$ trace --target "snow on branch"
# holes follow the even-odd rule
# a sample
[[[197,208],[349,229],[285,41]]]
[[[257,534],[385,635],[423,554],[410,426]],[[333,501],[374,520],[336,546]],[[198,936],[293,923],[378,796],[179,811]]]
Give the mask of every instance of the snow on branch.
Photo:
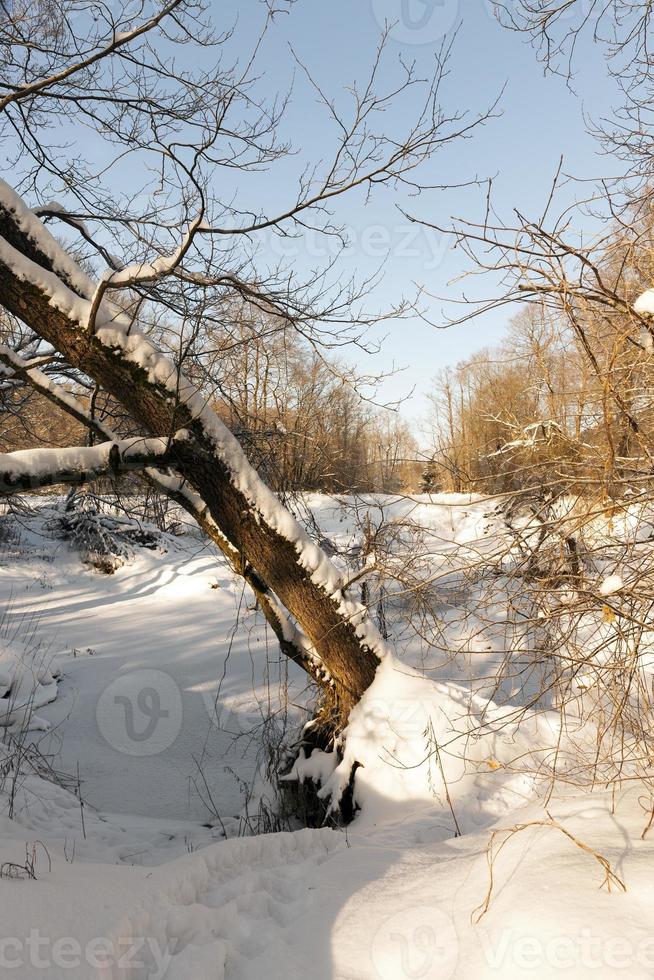
[[[517,427],[500,419],[493,419],[508,426],[518,433],[517,438],[503,444],[494,452],[487,454],[486,459],[505,454],[515,449],[526,448],[534,448],[539,445],[547,445],[558,437],[564,438],[564,434],[558,422],[553,419],[543,419],[521,427]]]
[[[143,469],[153,464],[166,465],[172,444],[169,438],[149,438],[138,437],[116,442],[106,442],[93,447],[69,447],[61,449],[40,449],[19,451],[0,455],[0,494],[5,495],[57,484],[82,484],[103,476],[114,476]],[[176,439],[185,439],[187,434],[183,432],[177,434]]]
[[[106,424],[93,417],[76,397],[40,370],[39,365],[49,359],[34,358],[27,360],[6,345],[0,343],[0,378],[18,378],[28,382],[30,386],[98,436],[102,440],[116,441],[118,437]]]
[[[634,310],[640,315],[649,316],[654,315],[654,289],[648,289],[637,298],[633,305]]]
[[[161,21],[172,13],[181,4],[182,0],[171,0],[151,18],[127,31],[118,32],[113,30],[105,45],[86,57],[69,65],[60,71],[48,77],[39,79],[29,84],[22,85],[5,95],[0,101],[0,111],[4,111],[9,103],[24,101],[37,94],[55,89],[63,82],[79,73],[89,69],[98,62],[109,56],[132,41],[153,30]]]
[[[167,255],[161,255],[151,261],[138,262],[118,270],[107,269],[99,281],[93,296],[88,316],[87,329],[94,333],[97,315],[106,292],[110,289],[123,289],[153,283],[172,274],[177,270],[191,246],[196,233],[203,223],[202,211],[190,225],[180,245],[174,252]]]
[[[54,200],[44,205],[35,207],[33,211],[36,216],[40,218],[57,217],[61,220],[78,229],[85,237],[89,237],[88,230],[84,221],[69,213],[60,202]]]
[[[13,222],[27,238],[49,262],[57,280],[78,296],[90,298],[94,290],[94,283],[81,269],[75,261],[49,231],[34,211],[30,209],[10,185],[0,178],[0,209],[5,210]],[[22,256],[25,263],[30,261],[26,256]],[[45,271],[41,266],[37,266],[45,276]],[[13,261],[17,261],[16,255]]]
[[[107,287],[125,287],[147,282],[152,282],[169,274],[177,268],[190,248],[194,237],[203,220],[201,214],[190,225],[180,246],[172,253],[168,255],[162,255],[150,262],[135,263],[116,272],[110,272],[109,277],[106,281]]]

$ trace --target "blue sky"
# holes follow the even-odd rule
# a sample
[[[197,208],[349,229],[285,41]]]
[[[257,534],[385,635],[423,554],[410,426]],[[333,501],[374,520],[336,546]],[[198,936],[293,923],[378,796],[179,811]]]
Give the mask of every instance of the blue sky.
[[[599,52],[589,43],[579,48],[573,94],[561,78],[545,75],[526,39],[499,26],[484,0],[329,0],[298,0],[288,14],[278,18],[266,41],[260,64],[267,89],[285,88],[294,72],[287,46],[289,42],[328,92],[336,93],[367,72],[385,17],[397,21],[388,50],[388,69],[392,72],[398,55],[413,61],[425,72],[433,65],[434,53],[443,36],[459,25],[449,76],[441,97],[446,111],[482,112],[504,87],[500,117],[490,122],[471,139],[450,145],[433,160],[427,176],[437,181],[452,182],[475,176],[493,176],[496,207],[508,218],[513,207],[535,216],[541,211],[562,153],[567,171],[586,178],[606,173],[609,166],[584,128],[583,111],[596,118],[607,113],[615,94]],[[396,206],[403,206],[428,220],[446,224],[450,215],[483,217],[485,190],[466,189],[426,194],[412,201],[385,191],[364,206],[358,195],[339,204],[338,217],[349,227],[352,241],[343,268],[366,275],[386,256],[383,279],[373,299],[381,307],[412,291],[412,282],[422,282],[433,294],[455,297],[461,287],[450,283],[464,271],[467,263],[434,233],[410,231]],[[383,394],[391,399],[416,389],[402,411],[410,419],[426,412],[426,395],[435,372],[500,339],[509,315],[505,309],[460,328],[434,329],[417,320],[389,325],[382,353],[373,359],[351,356],[366,371],[400,365],[407,369],[384,385]],[[279,170],[264,192],[271,202],[292,199],[295,178],[305,160],[326,157],[334,135],[309,88],[297,78],[284,131],[299,150],[297,160]],[[238,2],[239,35],[245,38],[262,13],[256,0]],[[316,262],[315,245],[308,244],[309,253],[292,258],[299,274]],[[389,127],[401,126],[406,103],[387,115]],[[429,312],[433,322],[443,323],[442,304],[434,301]],[[582,194],[578,188],[563,194]]]
[[[562,78],[545,74],[526,38],[503,29],[493,17],[490,0],[297,0],[273,21],[257,60],[258,80],[255,93],[271,96],[293,89],[279,137],[291,143],[295,152],[263,175],[221,170],[215,183],[226,201],[234,197],[244,207],[270,214],[283,212],[296,200],[298,180],[307,165],[329,161],[339,134],[291,55],[290,44],[325,92],[347,110],[349,85],[366,79],[386,20],[394,24],[383,64],[381,86],[397,78],[398,59],[416,63],[417,73],[426,77],[433,71],[436,49],[459,28],[441,98],[445,113],[468,112],[470,119],[486,111],[504,88],[499,107],[501,113],[468,139],[446,145],[422,171],[423,181],[446,184],[493,176],[495,205],[500,214],[510,219],[513,207],[532,217],[541,213],[562,154],[566,171],[590,179],[612,167],[584,130],[584,113],[596,118],[608,114],[615,92],[600,53],[589,41],[578,49],[573,93]],[[486,188],[430,191],[417,198],[383,187],[368,201],[361,190],[337,201],[336,220],[348,229],[350,244],[339,265],[342,276],[368,277],[382,266],[383,271],[369,306],[387,310],[403,296],[414,296],[416,282],[437,296],[456,299],[468,261],[435,232],[408,224],[399,207],[436,224],[447,225],[452,214],[475,221],[484,218]],[[366,374],[405,368],[382,385],[379,398],[390,402],[411,394],[401,410],[407,419],[418,419],[428,411],[427,397],[435,373],[501,338],[511,312],[504,308],[462,327],[439,329],[446,322],[441,301],[432,300],[427,311],[433,327],[416,318],[385,324],[382,351],[373,357],[351,349],[347,356]],[[266,16],[262,0],[213,0],[210,9],[217,27],[236,25],[229,53],[246,59]],[[301,280],[327,261],[326,242],[311,234],[281,252],[279,240],[269,233],[259,242],[259,258],[274,265],[282,256]],[[406,96],[384,113],[383,130],[401,136],[413,107]],[[85,153],[105,153],[101,142],[82,130],[80,141]],[[129,185],[143,174],[131,159],[119,174]],[[493,283],[465,283],[468,296],[492,291]],[[584,191],[577,187],[564,190],[564,200]],[[205,58],[206,52],[186,48],[187,56]]]

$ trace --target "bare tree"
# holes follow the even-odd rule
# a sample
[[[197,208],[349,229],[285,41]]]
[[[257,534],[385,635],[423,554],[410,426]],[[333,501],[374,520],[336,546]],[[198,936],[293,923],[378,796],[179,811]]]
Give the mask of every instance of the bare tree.
[[[439,105],[439,89],[447,68],[448,45],[437,54],[435,76],[421,80],[413,66],[399,62],[383,88],[384,35],[365,81],[342,98],[326,94],[298,58],[298,72],[313,89],[338,133],[331,159],[301,171],[293,199],[272,212],[260,205],[246,178],[274,165],[291,150],[279,137],[286,98],[264,99],[256,72],[257,56],[280,8],[267,4],[261,33],[240,58],[234,53],[234,28],[214,29],[209,6],[192,0],[141,0],[138,5],[94,2],[80,10],[76,3],[23,0],[6,7],[0,27],[0,128],[16,189],[0,186],[0,303],[28,332],[23,348],[4,348],[5,378],[24,380],[103,439],[117,440],[111,412],[100,420],[94,410],[98,391],[132,436],[165,441],[165,467],[144,456],[147,477],[191,512],[252,586],[285,651],[308,671],[322,690],[321,730],[325,738],[342,728],[350,710],[372,681],[384,644],[362,605],[350,598],[341,575],[281,505],[247,461],[241,447],[212,408],[213,392],[196,368],[235,309],[246,304],[283,329],[298,332],[316,351],[353,342],[365,347],[366,331],[380,316],[367,314],[362,303],[375,281],[343,280],[332,263],[304,283],[281,265],[271,270],[252,247],[264,234],[288,237],[309,229],[340,238],[343,234],[333,210],[344,193],[370,195],[379,184],[417,192],[425,186],[420,167],[443,146],[487,119],[446,113]],[[388,132],[385,111],[391,102],[407,102],[404,131]],[[71,396],[60,382],[71,376],[89,392],[88,405]],[[63,245],[44,226],[56,220],[67,237]],[[402,302],[392,313],[400,317],[407,308]],[[59,145],[60,131],[72,135]]]

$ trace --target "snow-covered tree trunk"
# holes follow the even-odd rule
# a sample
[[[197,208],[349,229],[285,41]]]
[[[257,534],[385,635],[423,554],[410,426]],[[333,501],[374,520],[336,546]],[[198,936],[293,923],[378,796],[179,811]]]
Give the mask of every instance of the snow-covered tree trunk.
[[[87,375],[120,403],[150,437],[169,438],[184,428],[189,438],[171,441],[166,463],[190,485],[206,505],[209,515],[245,564],[251,567],[301,627],[309,642],[318,675],[329,692],[328,722],[336,731],[343,726],[350,711],[372,681],[385,646],[363,607],[344,596],[340,573],[259,478],[246,459],[238,443],[168,356],[160,352],[116,307],[105,301],[97,302],[97,287],[71,260],[37,218],[6,185],[0,187],[0,303],[61,353],[68,364]]]

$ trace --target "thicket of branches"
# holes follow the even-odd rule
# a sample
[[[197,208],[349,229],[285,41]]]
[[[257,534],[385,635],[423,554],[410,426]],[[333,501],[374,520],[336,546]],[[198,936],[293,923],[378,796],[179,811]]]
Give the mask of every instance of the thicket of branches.
[[[501,22],[532,39],[547,71],[561,73],[570,81],[581,67],[578,55],[582,43],[595,43],[605,52],[607,69],[616,81],[620,102],[588,125],[610,161],[605,180],[574,182],[561,165],[537,215],[502,214],[495,204],[491,181],[480,219],[456,219],[450,227],[437,226],[468,259],[470,272],[485,283],[485,298],[474,304],[464,295],[452,323],[464,323],[486,312],[521,307],[502,345],[479,353],[436,379],[433,392],[433,459],[424,476],[426,488],[497,494],[507,540],[498,539],[495,569],[481,589],[474,568],[467,574],[477,594],[471,619],[476,639],[496,636],[498,602],[513,626],[505,632],[506,648],[492,675],[498,693],[507,684],[512,702],[559,710],[561,734],[556,751],[543,756],[543,767],[574,783],[617,785],[639,780],[647,787],[643,806],[651,811],[653,791],[651,650],[654,585],[652,578],[654,327],[654,236],[651,217],[654,176],[651,131],[652,60],[651,47],[652,2],[520,0],[515,4],[495,3]],[[559,204],[564,183],[566,199],[575,203]]]

